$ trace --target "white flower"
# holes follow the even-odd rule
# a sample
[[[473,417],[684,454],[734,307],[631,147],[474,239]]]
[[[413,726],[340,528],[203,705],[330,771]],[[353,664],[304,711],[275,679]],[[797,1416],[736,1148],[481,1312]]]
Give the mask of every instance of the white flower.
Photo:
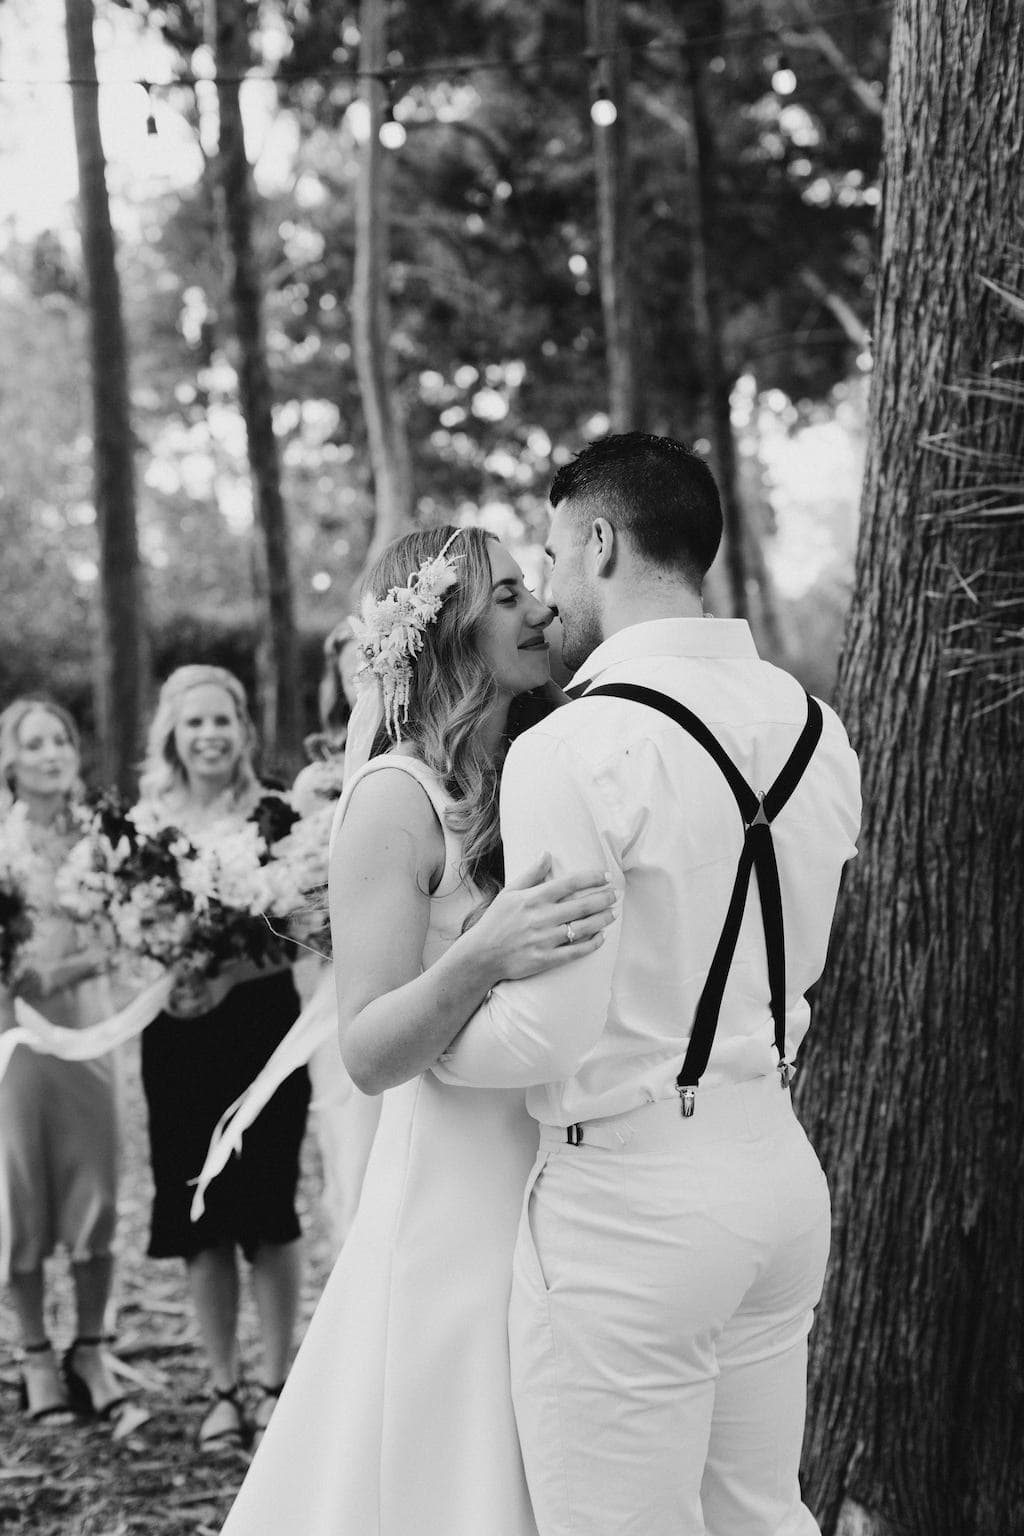
[[[438,555],[425,561],[410,575],[407,586],[391,588],[380,601],[368,594],[363,601],[361,619],[350,619],[354,636],[364,659],[364,668],[380,683],[385,721],[397,741],[401,739],[400,725],[407,719],[413,665],[424,644],[424,629],[437,620],[446,593],[458,583],[455,561],[447,559],[447,551],[462,530],[457,530],[448,540]]]

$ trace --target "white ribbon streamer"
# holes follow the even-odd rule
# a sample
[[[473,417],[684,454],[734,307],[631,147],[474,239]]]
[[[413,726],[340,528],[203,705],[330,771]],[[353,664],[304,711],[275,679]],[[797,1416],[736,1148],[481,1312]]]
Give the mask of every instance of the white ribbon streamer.
[[[333,966],[328,966],[308,1003],[254,1080],[223,1114],[215,1127],[204,1164],[197,1179],[190,1214],[193,1221],[198,1220],[205,1209],[205,1191],[240,1148],[243,1136],[287,1076],[308,1062],[320,1045],[333,1037],[337,1026],[337,1012]],[[360,715],[359,752],[364,746],[367,753],[380,718],[379,691],[375,688],[360,695],[353,718]],[[347,788],[336,806],[329,841],[329,857],[332,852],[350,796]],[[331,1102],[333,1112],[355,1091],[345,1073],[348,1091],[344,1097]],[[346,755],[345,784],[351,786],[353,770]]]
[[[16,1026],[0,1033],[0,1081],[14,1052],[18,1045],[68,1061],[94,1060],[139,1034],[166,1008],[175,980],[169,972],[165,972],[124,1008],[105,1020],[83,1028],[70,1028],[53,1024],[23,999],[15,998],[13,1003]]]
[[[223,1114],[215,1127],[205,1161],[197,1180],[190,1213],[195,1222],[204,1214],[206,1190],[227,1164],[231,1156],[240,1150],[243,1136],[290,1073],[307,1064],[318,1047],[334,1035],[337,1019],[333,969],[328,967],[310,1000],[256,1077]],[[331,1102],[335,1111],[343,1100]]]

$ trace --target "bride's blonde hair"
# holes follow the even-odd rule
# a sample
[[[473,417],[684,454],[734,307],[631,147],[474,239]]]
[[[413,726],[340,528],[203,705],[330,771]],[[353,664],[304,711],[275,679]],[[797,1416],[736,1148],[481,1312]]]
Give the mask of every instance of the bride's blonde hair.
[[[480,529],[446,525],[402,536],[386,547],[368,573],[363,588],[380,602],[392,588],[404,588],[423,562],[436,558],[459,531],[445,558],[454,565],[458,581],[445,595],[438,617],[423,628],[423,645],[412,666],[407,720],[401,722],[401,741],[413,744],[419,757],[437,773],[455,806],[448,816],[452,829],[463,836],[464,873],[488,899],[498,893],[504,878],[498,815],[498,789],[503,755],[494,761],[480,742],[479,722],[498,699],[497,685],[477,646],[478,629],[492,601],[492,574],[487,545],[494,536]],[[373,756],[398,743],[383,724],[374,743]]]

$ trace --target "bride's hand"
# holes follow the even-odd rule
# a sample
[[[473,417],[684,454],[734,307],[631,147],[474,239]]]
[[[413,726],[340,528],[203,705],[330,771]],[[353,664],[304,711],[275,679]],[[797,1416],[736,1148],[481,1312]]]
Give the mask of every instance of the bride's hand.
[[[471,931],[484,949],[498,979],[522,979],[594,952],[604,941],[604,931],[616,918],[614,892],[604,871],[591,871],[551,880],[551,858],[547,853],[532,868],[506,886],[493,901]]]

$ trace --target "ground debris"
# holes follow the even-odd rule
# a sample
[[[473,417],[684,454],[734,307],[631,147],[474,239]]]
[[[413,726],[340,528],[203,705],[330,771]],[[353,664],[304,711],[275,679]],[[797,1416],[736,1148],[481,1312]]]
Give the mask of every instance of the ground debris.
[[[4,1452],[0,1458],[0,1526],[4,1536],[218,1536],[249,1462],[245,1453],[203,1458],[194,1442],[208,1396],[206,1372],[195,1330],[182,1266],[145,1257],[150,1190],[144,1108],[138,1081],[137,1046],[128,1061],[127,1124],[117,1278],[117,1331],[112,1347],[128,1402],[112,1421],[93,1419],[62,1427],[31,1424],[16,1408],[20,1374],[14,1319],[0,1300],[0,1417]],[[328,1270],[328,1241],[319,1208],[320,1172],[313,1139],[307,1136],[301,1197],[302,1222],[310,1238],[310,1258],[303,1302],[304,1318],[310,1317]],[[75,1332],[67,1265],[60,1258],[48,1266],[48,1330],[58,1352],[67,1348]],[[244,1375],[252,1383],[262,1375],[255,1310],[246,1284],[241,1334]]]

